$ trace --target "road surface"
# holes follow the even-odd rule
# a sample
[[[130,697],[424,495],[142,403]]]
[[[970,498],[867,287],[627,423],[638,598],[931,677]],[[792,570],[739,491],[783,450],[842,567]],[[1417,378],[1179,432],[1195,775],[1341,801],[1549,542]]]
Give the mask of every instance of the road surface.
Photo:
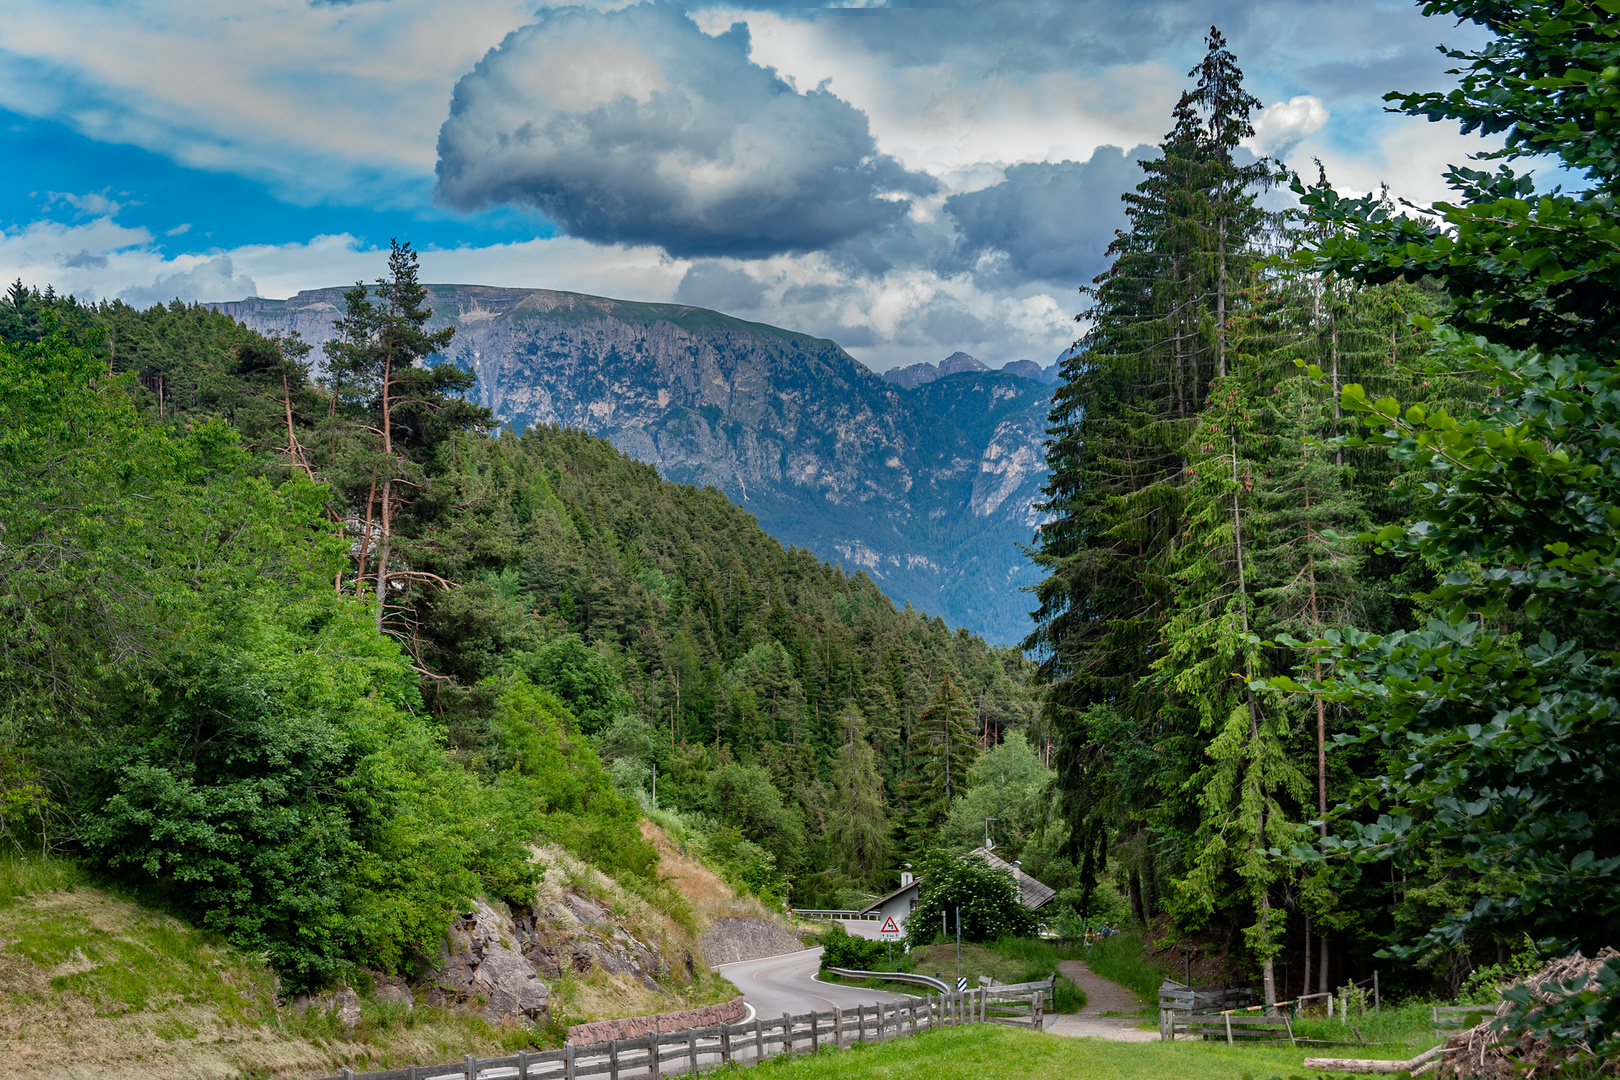
[[[760,1017],[780,1017],[783,1013],[798,1014],[900,1000],[902,996],[858,987],[822,982],[814,978],[819,969],[822,949],[816,948],[761,959],[721,965],[715,969],[737,987],[747,1004],[752,1005]]]

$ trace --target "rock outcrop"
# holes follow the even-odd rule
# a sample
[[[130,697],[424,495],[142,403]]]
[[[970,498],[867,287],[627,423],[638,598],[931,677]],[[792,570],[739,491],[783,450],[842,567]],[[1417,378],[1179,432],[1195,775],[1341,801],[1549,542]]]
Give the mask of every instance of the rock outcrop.
[[[610,974],[632,977],[649,990],[658,991],[670,968],[659,949],[637,939],[617,924],[605,909],[575,892],[565,893],[561,902],[545,910],[526,908],[515,913],[513,924],[520,950],[541,976],[556,977],[566,970],[581,975],[598,968]]]
[[[423,996],[430,1004],[462,1008],[480,1013],[492,1021],[507,1019],[530,1023],[544,1018],[549,1010],[549,991],[538,977],[534,965],[519,949],[512,919],[483,901],[476,902],[472,911],[452,923],[436,966],[427,976]]]
[[[344,1028],[351,1028],[358,1024],[361,1017],[361,1009],[359,997],[356,991],[346,984],[315,995],[305,994],[297,995],[290,1004],[293,1011],[300,1013],[313,1010],[317,1013],[335,1015]]]
[[[600,436],[674,481],[719,487],[776,538],[869,573],[890,597],[1009,645],[1027,633],[1031,597],[1020,590],[1033,575],[1017,546],[1032,539],[1046,473],[1043,448],[1051,389],[1037,380],[987,368],[965,352],[881,378],[833,342],[682,305],[633,303],[564,292],[428,285],[433,327],[456,326],[446,357],[479,377],[474,396],[508,426],[551,424],[578,427]],[[316,346],[329,338],[343,306],[341,289],[322,289],[281,301],[255,299],[215,306],[261,332],[296,331]]]
[[[807,947],[794,935],[776,923],[757,917],[730,917],[718,921],[700,937],[700,947],[705,961],[711,966],[778,955],[802,950]]]

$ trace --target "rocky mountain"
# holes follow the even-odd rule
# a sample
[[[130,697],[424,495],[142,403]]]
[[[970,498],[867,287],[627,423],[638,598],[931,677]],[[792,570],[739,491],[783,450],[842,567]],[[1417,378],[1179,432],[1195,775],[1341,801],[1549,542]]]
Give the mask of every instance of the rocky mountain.
[[[1032,506],[1046,477],[1042,444],[1051,389],[1042,381],[988,368],[961,352],[912,388],[885,381],[832,342],[694,307],[629,302],[564,292],[437,284],[429,287],[435,326],[457,326],[447,359],[478,374],[475,396],[506,425],[571,425],[600,436],[676,481],[718,487],[776,537],[870,574],[892,598],[1009,645],[1027,634],[1033,571],[1018,547],[1031,541],[1038,518]],[[261,332],[296,331],[316,345],[328,339],[342,306],[341,288],[304,291],[286,301],[254,299],[214,306]]]
[[[937,365],[924,362],[891,369],[883,373],[882,378],[886,382],[910,389],[956,374],[983,372],[992,369],[968,353],[957,351]],[[1058,363],[1044,368],[1030,360],[1021,359],[1006,363],[1001,370],[1052,386],[1058,381]]]

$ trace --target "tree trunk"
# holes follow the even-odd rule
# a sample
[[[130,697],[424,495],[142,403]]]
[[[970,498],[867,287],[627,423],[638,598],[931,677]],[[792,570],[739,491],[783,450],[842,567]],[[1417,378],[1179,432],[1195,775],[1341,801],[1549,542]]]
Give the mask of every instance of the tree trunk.
[[[1338,328],[1336,314],[1330,311],[1329,315],[1330,337],[1330,362],[1332,391],[1334,400],[1335,437],[1340,434],[1340,425],[1342,418],[1342,406],[1340,396],[1339,367]],[[1343,466],[1343,450],[1340,446],[1335,452],[1335,465]]]
[[[387,588],[387,567],[391,546],[391,488],[393,471],[391,429],[391,382],[392,356],[391,352],[385,355],[381,394],[381,410],[383,451],[390,471],[383,478],[381,509],[381,533],[379,544],[375,625],[378,632],[382,632]]]
[[[379,542],[378,561],[376,576],[376,591],[375,626],[378,632],[382,632],[387,588],[387,569],[391,544],[391,478],[385,477],[383,481],[381,500],[381,534]]]
[[[1140,925],[1145,925],[1147,920],[1145,906],[1143,902],[1143,894],[1140,874],[1138,869],[1134,868],[1130,871],[1128,887],[1133,919]]]
[[[1308,913],[1305,917],[1303,956],[1302,996],[1311,993],[1312,960],[1311,943],[1312,932],[1311,927],[1311,920]]]
[[[358,555],[358,563],[356,583],[356,597],[362,596],[371,536],[373,507],[375,498],[376,481],[374,475],[368,489],[365,523]]]
[[[1218,220],[1217,237],[1217,376],[1224,378],[1227,372],[1225,352],[1226,342],[1226,290],[1227,282],[1225,253],[1226,221],[1223,217]]]

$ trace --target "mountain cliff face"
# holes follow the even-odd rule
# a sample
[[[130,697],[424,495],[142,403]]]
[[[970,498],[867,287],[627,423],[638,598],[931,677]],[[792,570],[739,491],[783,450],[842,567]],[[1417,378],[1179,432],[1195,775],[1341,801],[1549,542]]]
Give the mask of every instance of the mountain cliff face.
[[[886,382],[834,343],[688,306],[627,302],[564,292],[445,285],[429,287],[435,326],[457,326],[447,359],[478,374],[475,396],[507,425],[557,424],[585,429],[655,467],[669,480],[718,487],[776,537],[870,574],[890,596],[1005,645],[1027,633],[1032,571],[1017,546],[1031,541],[1037,517],[1031,507],[1046,476],[1042,445],[1051,388],[1025,376],[971,368],[907,389]],[[316,345],[328,339],[342,308],[342,289],[305,291],[286,301],[253,299],[214,306],[261,332],[296,331]]]

